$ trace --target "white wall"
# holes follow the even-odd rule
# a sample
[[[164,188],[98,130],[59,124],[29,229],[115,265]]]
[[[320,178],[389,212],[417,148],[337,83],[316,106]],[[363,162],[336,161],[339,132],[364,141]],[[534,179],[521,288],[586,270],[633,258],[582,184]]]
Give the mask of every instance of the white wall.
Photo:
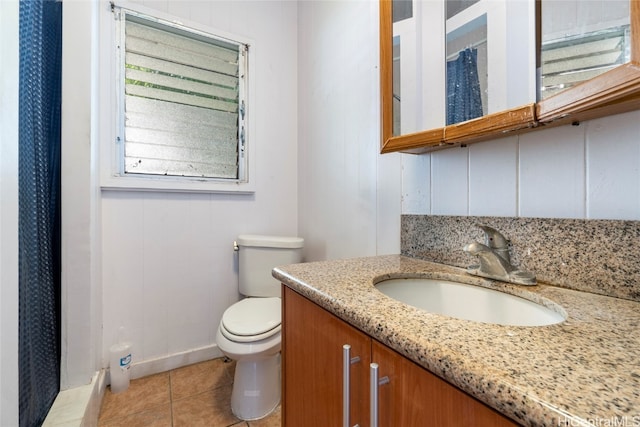
[[[403,214],[508,216],[592,219],[640,220],[640,112],[635,111],[614,116],[584,122],[577,126],[568,125],[471,145],[464,148],[456,148],[419,156],[403,155]]]
[[[237,263],[232,244],[238,234],[247,233],[298,235],[297,185],[297,80],[296,1],[224,1],[202,2],[149,1],[141,2],[147,9],[169,14],[186,25],[191,22],[251,40],[255,61],[253,74],[256,103],[250,113],[254,123],[255,156],[250,161],[256,162],[256,190],[254,195],[102,191],[102,201],[103,340],[104,366],[109,347],[117,340],[117,329],[122,326],[134,344],[134,363],[149,362],[150,369],[138,371],[138,375],[190,361],[192,351],[205,348],[203,355],[215,354],[215,333],[224,309],[237,300]],[[155,359],[172,358],[162,361],[158,365]]]
[[[62,82],[61,167],[61,334],[61,389],[64,390],[89,383],[101,364],[102,301],[101,297],[100,198],[96,171],[98,133],[96,128],[100,111],[96,108],[97,97],[94,90],[98,77],[95,72],[97,49],[97,2],[64,2],[62,10],[63,21]]]
[[[19,58],[18,54],[19,6],[17,1],[0,1],[0,100],[0,176],[0,338],[0,426],[12,426],[18,424],[18,338],[18,104]]]
[[[400,236],[400,155],[396,154],[382,156],[378,154],[380,141],[379,98],[378,5],[373,1],[301,1],[298,5],[298,106],[299,191],[298,197],[300,233],[306,238],[305,257],[309,260],[331,259],[399,252]]]

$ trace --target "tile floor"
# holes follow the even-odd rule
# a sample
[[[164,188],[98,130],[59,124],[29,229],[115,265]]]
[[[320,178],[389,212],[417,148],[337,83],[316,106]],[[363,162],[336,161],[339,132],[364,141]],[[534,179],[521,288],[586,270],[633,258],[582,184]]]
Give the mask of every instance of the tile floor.
[[[233,415],[230,408],[230,402],[235,362],[226,362],[220,358],[180,368],[170,371],[131,381],[129,387],[125,392],[114,394],[107,388],[102,404],[98,422],[98,427],[217,427],[281,427],[280,407],[264,419],[249,422],[240,420]]]

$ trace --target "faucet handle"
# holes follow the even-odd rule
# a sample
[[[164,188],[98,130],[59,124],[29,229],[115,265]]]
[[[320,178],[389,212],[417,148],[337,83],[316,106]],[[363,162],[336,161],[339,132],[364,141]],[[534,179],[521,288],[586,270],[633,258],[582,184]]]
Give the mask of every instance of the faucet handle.
[[[496,249],[503,249],[509,247],[509,242],[500,232],[493,228],[485,225],[477,224],[478,227],[484,231],[485,235],[485,245],[491,248]]]
[[[504,259],[508,262],[510,262],[510,258],[509,249],[510,242],[498,231],[492,227],[480,224],[476,225],[485,232],[485,245],[493,249]]]

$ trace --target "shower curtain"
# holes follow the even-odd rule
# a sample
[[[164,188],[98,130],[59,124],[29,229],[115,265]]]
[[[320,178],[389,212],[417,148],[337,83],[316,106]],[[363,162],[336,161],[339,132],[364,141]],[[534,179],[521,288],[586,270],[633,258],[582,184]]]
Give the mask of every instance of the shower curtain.
[[[477,49],[468,48],[459,52],[457,59],[447,62],[447,125],[461,122],[483,116],[482,105],[481,92],[477,67]]]
[[[19,410],[20,426],[38,426],[42,424],[59,390],[60,380],[60,145],[62,2],[53,0],[21,0],[19,8],[19,48],[20,52],[19,115]]]

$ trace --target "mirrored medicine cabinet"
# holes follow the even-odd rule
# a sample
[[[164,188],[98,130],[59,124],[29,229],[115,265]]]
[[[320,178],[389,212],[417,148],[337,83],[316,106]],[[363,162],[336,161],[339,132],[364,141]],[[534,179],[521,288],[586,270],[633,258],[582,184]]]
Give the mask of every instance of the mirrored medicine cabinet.
[[[518,0],[380,0],[381,152],[423,153],[529,131],[640,109],[640,0]]]

